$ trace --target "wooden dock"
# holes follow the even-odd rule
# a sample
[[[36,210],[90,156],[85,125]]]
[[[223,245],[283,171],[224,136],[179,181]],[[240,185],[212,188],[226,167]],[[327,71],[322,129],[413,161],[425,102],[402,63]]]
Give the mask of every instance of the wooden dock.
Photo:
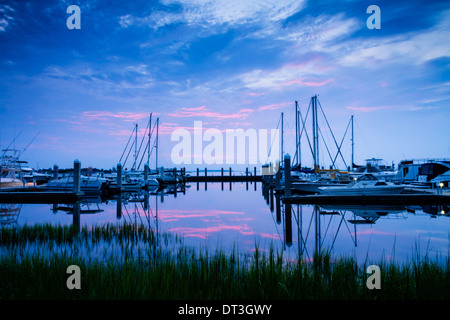
[[[391,194],[387,195],[302,195],[304,196],[296,195],[282,198],[284,203],[297,204],[344,204],[367,205],[378,205],[376,204],[390,205],[450,205],[450,195],[428,194]]]
[[[55,203],[66,204],[75,203],[83,197],[84,193],[66,192],[59,192],[43,191],[35,189],[28,189],[27,191],[25,187],[23,191],[12,190],[10,191],[0,191],[0,203],[22,203],[45,204],[50,204]]]
[[[261,176],[256,176],[252,175],[246,176],[245,175],[239,176],[240,175],[232,176],[226,176],[214,175],[216,176],[210,175],[212,176],[187,176],[186,178],[186,182],[258,182],[262,181],[262,180]]]

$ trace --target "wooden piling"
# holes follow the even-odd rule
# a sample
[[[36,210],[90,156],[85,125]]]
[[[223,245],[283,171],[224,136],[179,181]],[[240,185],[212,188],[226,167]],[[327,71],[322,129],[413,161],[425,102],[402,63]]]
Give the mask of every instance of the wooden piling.
[[[80,188],[81,174],[81,164],[79,160],[77,158],[74,162],[74,170],[73,183],[74,193],[79,194],[81,190]]]
[[[117,187],[118,191],[120,192],[122,185],[122,165],[123,164],[119,163],[117,165],[117,175],[116,179]]]
[[[288,245],[292,244],[292,215],[291,211],[293,206],[289,203],[285,203],[285,240]],[[291,159],[289,154],[286,154],[284,158],[284,165],[285,181],[284,196],[290,197],[291,195],[291,172],[290,163]]]
[[[145,164],[144,167],[144,181],[147,182],[148,180],[149,169],[149,165],[147,164]]]
[[[55,164],[53,168],[53,179],[57,180],[58,178],[58,169],[59,169],[57,164]]]

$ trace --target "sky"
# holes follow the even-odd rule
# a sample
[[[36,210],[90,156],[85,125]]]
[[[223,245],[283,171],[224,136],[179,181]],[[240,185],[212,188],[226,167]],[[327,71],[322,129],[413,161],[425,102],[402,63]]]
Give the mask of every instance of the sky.
[[[200,163],[174,164],[172,152],[181,141],[172,139],[174,131],[180,130],[194,134],[194,121],[202,121],[202,132],[212,128],[224,135],[227,130],[260,130],[281,129],[281,113],[283,118],[284,153],[295,154],[295,101],[297,101],[305,125],[301,140],[301,161],[303,166],[311,166],[311,113],[308,109],[311,97],[317,95],[319,100],[320,164],[326,167],[336,158],[336,165],[344,168],[351,164],[351,136],[348,121],[354,116],[354,160],[358,165],[368,158],[382,158],[389,164],[406,159],[429,158],[450,158],[450,3],[446,1],[389,1],[231,0],[170,0],[148,1],[64,0],[0,1],[0,148],[14,147],[23,151],[20,156],[34,168],[71,167],[75,159],[81,160],[82,167],[112,168],[120,161],[131,169],[134,149],[125,163],[126,147],[137,122],[139,146],[152,113],[152,128],[159,117],[158,164],[167,167],[239,167],[239,163],[210,163],[204,153],[211,142],[203,138],[200,153],[192,147],[192,159],[200,159]],[[369,29],[367,23],[374,12],[366,13],[370,4],[380,7],[380,29]],[[80,7],[80,29],[68,29],[67,22],[74,13],[66,9],[72,4]],[[258,165],[246,160],[242,167],[259,166],[267,160],[259,156]],[[156,166],[156,154],[153,148],[149,167]]]

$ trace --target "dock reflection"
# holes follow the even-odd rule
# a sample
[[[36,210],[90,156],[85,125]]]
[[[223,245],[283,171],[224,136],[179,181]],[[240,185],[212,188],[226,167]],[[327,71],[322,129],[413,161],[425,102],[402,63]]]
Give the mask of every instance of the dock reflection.
[[[358,228],[364,225],[374,225],[380,219],[407,219],[409,214],[413,214],[417,212],[429,214],[431,218],[444,217],[450,217],[450,206],[442,205],[418,205],[414,206],[404,205],[323,205],[283,203],[281,191],[276,188],[262,186],[262,192],[263,196],[273,216],[277,226],[281,226],[283,235],[280,239],[285,250],[296,244],[299,257],[309,259],[316,252],[321,252],[325,249],[332,251],[340,234],[346,239],[348,245],[358,247]]]
[[[124,223],[138,226],[141,225],[153,229],[159,236],[158,211],[158,204],[164,203],[166,197],[172,197],[176,198],[179,194],[186,195],[186,188],[190,187],[183,184],[169,186],[164,188],[158,188],[143,190],[132,192],[123,192],[106,199],[99,197],[85,197],[73,204],[52,204],[52,210],[55,215],[60,211],[72,215],[72,224],[76,229],[80,230],[82,215],[89,214],[99,214],[105,210],[100,208],[100,205],[115,203],[116,219],[118,221],[122,220]]]
[[[324,250],[347,251],[359,247],[358,251],[369,245],[367,234],[381,235],[385,237],[383,241],[389,237],[395,237],[385,219],[407,219],[413,215],[428,216],[432,218],[450,217],[449,205],[323,205],[284,203],[282,191],[276,188],[267,188],[258,183],[247,182],[232,182],[232,194],[225,182],[208,182],[208,187],[203,187],[204,182],[200,182],[200,192],[196,192],[195,181],[190,191],[188,185],[136,192],[122,193],[108,199],[96,198],[86,198],[75,204],[50,204],[51,211],[61,216],[54,219],[72,224],[79,229],[81,224],[118,223],[142,225],[156,231],[157,236],[166,232],[179,234],[190,243],[197,245],[198,241],[213,245],[216,241],[225,249],[237,242],[247,252],[251,252],[256,240],[269,241],[281,249],[305,259],[312,258],[313,254]],[[258,184],[262,191],[257,192]]]

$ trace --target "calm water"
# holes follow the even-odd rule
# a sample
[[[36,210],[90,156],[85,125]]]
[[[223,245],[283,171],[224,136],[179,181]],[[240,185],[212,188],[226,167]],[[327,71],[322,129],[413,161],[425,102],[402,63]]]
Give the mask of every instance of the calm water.
[[[337,256],[353,256],[360,262],[364,262],[367,257],[370,261],[378,261],[382,258],[403,262],[409,261],[419,253],[422,257],[426,254],[432,258],[438,255],[448,258],[450,247],[450,215],[448,207],[430,208],[418,206],[410,207],[324,207],[309,205],[293,205],[292,210],[292,243],[287,243],[285,237],[285,227],[284,208],[277,214],[276,197],[271,203],[269,194],[263,191],[260,184],[230,183],[193,183],[185,191],[174,194],[151,194],[146,202],[130,202],[127,195],[119,204],[116,200],[100,201],[82,205],[81,210],[93,210],[81,214],[80,225],[101,225],[107,223],[117,224],[126,222],[147,225],[161,232],[176,233],[184,237],[184,243],[191,246],[213,249],[220,248],[226,252],[232,250],[233,244],[238,251],[251,253],[255,248],[255,244],[262,250],[268,250],[272,244],[277,251],[284,250],[287,258],[296,259],[300,251],[305,259],[309,259],[316,248],[329,249]],[[46,223],[72,225],[72,215],[64,210],[64,205],[38,205],[34,204],[12,205],[2,204],[2,214],[8,211],[15,214],[2,216],[2,224],[27,224]]]

